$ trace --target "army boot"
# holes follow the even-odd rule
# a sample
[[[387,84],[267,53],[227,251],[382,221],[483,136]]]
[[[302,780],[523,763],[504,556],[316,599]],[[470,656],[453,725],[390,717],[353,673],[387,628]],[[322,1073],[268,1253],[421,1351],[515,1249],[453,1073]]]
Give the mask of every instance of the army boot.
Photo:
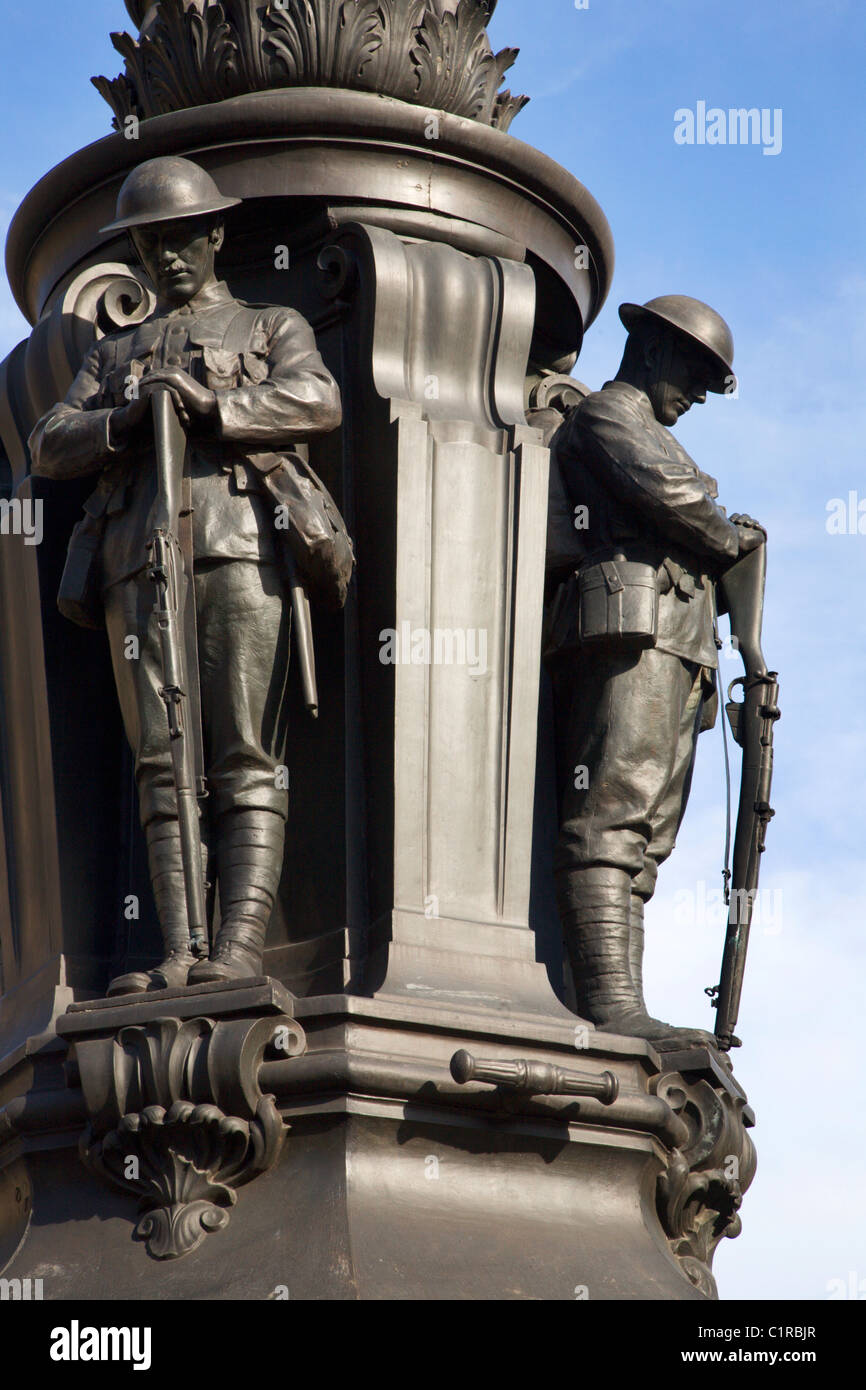
[[[178,822],[172,818],[150,822],[146,829],[150,875],[166,955],[160,965],[147,972],[131,972],[111,980],[107,993],[109,997],[187,985],[188,973],[198,958],[190,951],[185,887]]]
[[[562,914],[565,937],[574,976],[578,1013],[604,1031],[648,1040],[656,1044],[669,1040],[676,1047],[714,1042],[711,1034],[699,1029],[679,1028],[650,1016],[643,997],[642,968],[644,941],[642,902],[631,894],[629,876],[618,869],[601,868],[584,870],[571,882],[570,904]]]
[[[259,810],[239,810],[226,813],[219,822],[217,843],[220,921],[212,957],[193,966],[189,976],[189,984],[248,978],[261,974],[265,937],[281,877],[285,826],[282,817],[274,812]]]
[[[645,944],[644,911],[645,904],[642,899],[633,894],[630,899],[629,936],[629,967],[635,990],[643,1003],[644,1000],[643,987],[643,960]]]

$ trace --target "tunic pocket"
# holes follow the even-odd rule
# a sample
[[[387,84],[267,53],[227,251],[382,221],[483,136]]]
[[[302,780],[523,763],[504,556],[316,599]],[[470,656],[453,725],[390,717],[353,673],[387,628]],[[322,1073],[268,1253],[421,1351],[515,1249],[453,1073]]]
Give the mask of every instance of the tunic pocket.
[[[244,351],[243,356],[244,374],[255,384],[260,384],[268,378],[268,366],[264,356],[260,353],[255,351]]]
[[[205,371],[205,383],[211,390],[232,389],[238,385],[240,378],[240,359],[238,354],[219,348],[203,346],[203,359]]]

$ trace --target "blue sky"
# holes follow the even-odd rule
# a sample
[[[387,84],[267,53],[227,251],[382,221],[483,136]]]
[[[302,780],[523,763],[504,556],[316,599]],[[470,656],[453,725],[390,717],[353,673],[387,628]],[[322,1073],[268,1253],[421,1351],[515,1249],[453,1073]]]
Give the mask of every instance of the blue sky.
[[[722,503],[757,516],[771,532],[764,650],[782,677],[773,821],[764,867],[763,917],[753,933],[735,1064],[757,1113],[758,1176],[744,1204],[744,1233],[718,1251],[716,1269],[722,1297],[823,1299],[832,1280],[866,1280],[866,1142],[859,1030],[864,991],[866,722],[861,707],[866,678],[863,601],[866,536],[827,534],[827,503],[857,490],[865,500],[866,312],[863,55],[866,50],[866,9],[860,0],[591,0],[584,10],[565,0],[501,0],[490,29],[494,44],[523,50],[507,82],[533,98],[511,132],[554,157],[588,186],[610,219],[618,256],[613,291],[586,343],[575,373],[595,388],[616,370],[624,337],[615,306],[668,293],[691,293],[712,303],[734,328],[739,398],[714,398],[680,422],[678,435],[703,469],[718,477]],[[78,7],[52,0],[28,7],[0,4],[7,64],[0,100],[4,137],[0,176],[0,231],[37,177],[69,153],[109,131],[110,113],[87,78],[121,69],[107,33],[129,26],[122,0],[92,0]],[[675,856],[664,869],[648,918],[647,991],[653,1011],[676,1022],[711,1023],[702,988],[717,979],[723,927],[702,905],[718,888],[724,829],[721,737],[718,729],[703,736],[692,801]],[[706,105],[782,109],[782,150],[773,158],[754,146],[681,146],[674,142],[674,112]],[[4,284],[0,289],[0,359],[28,331]],[[737,660],[723,660],[726,681],[739,672]]]

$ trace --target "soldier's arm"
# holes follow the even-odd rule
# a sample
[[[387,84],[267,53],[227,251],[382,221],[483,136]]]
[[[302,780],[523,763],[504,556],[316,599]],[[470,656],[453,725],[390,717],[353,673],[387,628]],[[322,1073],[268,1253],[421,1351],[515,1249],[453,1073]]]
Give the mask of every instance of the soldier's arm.
[[[38,421],[28,440],[32,463],[32,470],[35,475],[55,479],[68,479],[97,472],[117,455],[118,450],[110,437],[109,425],[110,409],[96,408],[101,382],[101,351],[97,342],[88,354],[64,401],[55,405]]]
[[[245,383],[237,389],[217,392],[216,414],[219,434],[223,439],[274,450],[314,433],[330,431],[339,425],[342,417],[339,389],[334,379],[325,366],[317,349],[312,329],[303,317],[291,310],[274,309],[264,316],[262,325],[267,342],[267,377],[260,383]]]
[[[674,453],[665,452],[660,434],[647,429],[638,415],[627,408],[603,401],[589,403],[574,414],[563,458],[566,476],[579,464],[590,469],[599,483],[615,497],[647,518],[660,534],[723,567],[737,558],[740,548],[739,533],[710,495],[702,476],[679,445]]]

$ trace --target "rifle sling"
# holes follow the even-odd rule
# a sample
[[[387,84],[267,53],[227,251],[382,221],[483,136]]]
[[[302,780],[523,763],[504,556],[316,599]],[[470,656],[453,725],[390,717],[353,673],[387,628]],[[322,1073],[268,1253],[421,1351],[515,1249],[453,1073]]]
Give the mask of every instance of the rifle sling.
[[[724,703],[720,697],[720,721],[722,728],[723,750],[724,748],[726,822],[724,860],[722,873],[724,902],[727,907],[730,902],[732,827],[731,778],[730,756],[729,751],[727,723],[729,716]]]

